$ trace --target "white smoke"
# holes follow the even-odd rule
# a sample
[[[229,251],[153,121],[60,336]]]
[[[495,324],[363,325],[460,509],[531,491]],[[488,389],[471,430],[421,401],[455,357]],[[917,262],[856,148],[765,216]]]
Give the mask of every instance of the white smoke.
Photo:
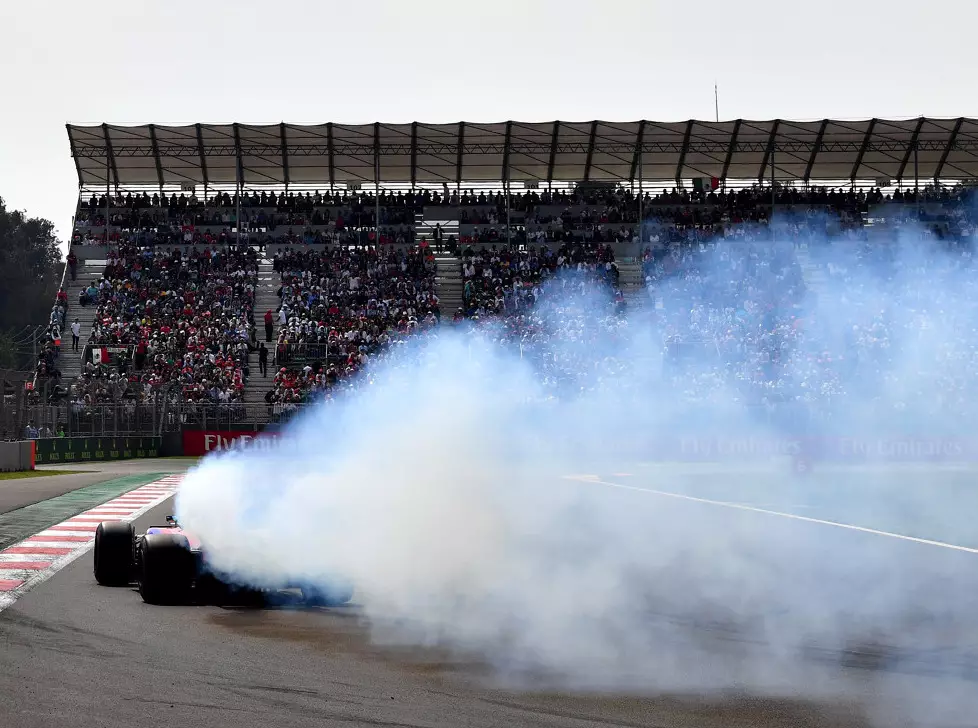
[[[630,364],[626,372],[604,377],[601,389],[547,401],[535,362],[499,345],[494,329],[481,336],[449,332],[403,352],[355,394],[313,409],[288,427],[277,446],[209,457],[187,475],[177,498],[178,517],[205,542],[214,566],[257,586],[348,577],[356,584],[356,599],[378,639],[447,647],[483,658],[508,680],[539,674],[564,687],[664,691],[760,690],[809,695],[832,693],[831,669],[808,653],[813,645],[828,655],[873,640],[898,648],[923,649],[939,624],[951,630],[975,604],[972,555],[565,478],[576,473],[610,474],[631,469],[661,440],[673,441],[679,432],[727,432],[742,437],[770,438],[779,425],[760,422],[735,386],[714,388],[712,397],[693,409],[661,368],[661,326],[640,315],[632,318],[606,350],[589,350],[584,337],[552,343],[552,355],[600,361],[613,356]],[[875,263],[839,281],[830,280],[819,299],[804,303],[820,350],[844,351],[847,321],[870,325],[886,312],[895,353],[881,369],[848,371],[848,391],[836,404],[836,418],[819,425],[822,436],[890,433],[894,405],[926,434],[947,423],[932,403],[948,374],[977,343],[969,270],[944,272],[938,292],[917,268],[944,262],[946,252],[903,246],[904,271],[887,277]],[[927,514],[926,499],[945,496],[933,491],[894,499],[884,487],[870,500],[835,489],[819,493],[841,514],[852,497],[854,510]],[[805,387],[812,379],[800,355],[789,361],[781,394],[820,400]],[[701,479],[726,500],[732,486],[749,493],[756,478],[732,466],[728,474]],[[684,487],[665,467],[635,485],[672,492]],[[851,249],[825,242],[826,255],[853,270]],[[785,487],[812,491],[829,481],[795,482],[785,467]],[[596,292],[590,304],[595,320],[610,310]],[[925,725],[935,717],[931,703],[913,716]],[[694,363],[705,372],[717,368],[713,359]],[[904,325],[913,316],[927,321],[926,328]],[[709,298],[706,286],[689,294]]]

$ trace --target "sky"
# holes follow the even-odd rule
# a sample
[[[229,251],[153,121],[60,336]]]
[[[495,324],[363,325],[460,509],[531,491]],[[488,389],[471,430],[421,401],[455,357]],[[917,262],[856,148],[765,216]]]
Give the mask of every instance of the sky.
[[[971,34],[978,16],[978,5],[960,0],[788,3],[775,0],[703,0],[687,3],[646,0],[494,0],[485,4],[455,0],[262,1],[170,0],[162,3],[133,0],[19,2],[0,0],[0,69],[7,94],[0,106],[0,195],[9,207],[53,220],[62,239],[68,238],[78,187],[64,124],[217,123],[357,123],[544,121],[715,119],[714,82],[719,86],[719,118],[784,119],[978,116],[978,95],[973,92],[978,63]]]

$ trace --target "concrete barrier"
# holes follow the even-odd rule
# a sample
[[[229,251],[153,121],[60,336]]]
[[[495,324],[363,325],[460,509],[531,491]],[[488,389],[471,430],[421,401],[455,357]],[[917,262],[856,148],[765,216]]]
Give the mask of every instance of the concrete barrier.
[[[145,458],[154,458],[160,455],[161,437],[80,437],[46,438],[36,440],[36,456],[35,460],[37,464],[55,464]]]
[[[27,440],[25,441],[8,441],[0,442],[0,472],[20,472],[34,469],[35,457],[35,441]]]

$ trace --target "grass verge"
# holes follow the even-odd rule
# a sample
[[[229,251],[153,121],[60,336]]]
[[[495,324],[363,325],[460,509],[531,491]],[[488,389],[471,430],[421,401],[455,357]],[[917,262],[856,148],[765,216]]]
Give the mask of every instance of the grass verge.
[[[0,472],[0,481],[5,480],[10,480],[63,475],[84,473],[88,471],[70,470],[33,470],[31,471]]]

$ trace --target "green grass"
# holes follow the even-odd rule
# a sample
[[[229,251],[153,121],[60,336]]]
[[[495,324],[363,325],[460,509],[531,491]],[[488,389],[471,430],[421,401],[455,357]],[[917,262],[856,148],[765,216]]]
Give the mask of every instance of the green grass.
[[[0,472],[0,480],[9,480],[29,478],[42,477],[90,472],[91,471],[67,470],[31,470],[33,471]]]

